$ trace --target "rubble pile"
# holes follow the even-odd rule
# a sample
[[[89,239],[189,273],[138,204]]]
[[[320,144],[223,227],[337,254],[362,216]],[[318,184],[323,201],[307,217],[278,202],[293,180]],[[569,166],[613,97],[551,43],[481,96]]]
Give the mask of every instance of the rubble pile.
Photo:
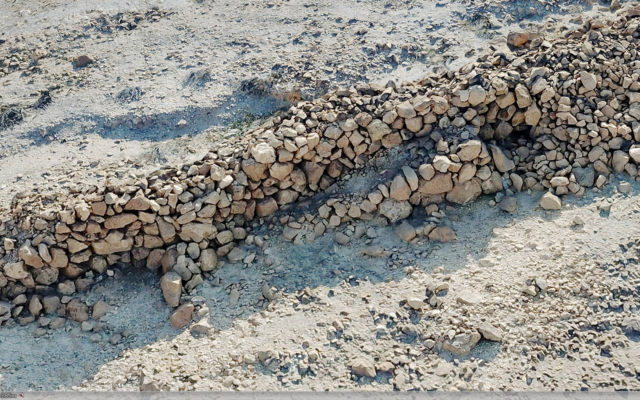
[[[0,322],[14,317],[26,324],[42,314],[56,314],[81,322],[90,317],[91,310],[72,295],[87,290],[112,265],[125,262],[159,272],[165,301],[176,308],[172,317],[178,327],[189,322],[193,304],[180,304],[181,295],[198,286],[219,264],[219,258],[240,261],[239,242],[252,238],[250,231],[258,224],[278,222],[274,215],[282,208],[325,191],[352,170],[366,167],[370,160],[397,146],[413,146],[415,157],[388,182],[375,186],[361,202],[327,201],[313,214],[298,220],[284,217],[284,238],[294,241],[305,224],[317,235],[350,220],[369,220],[380,214],[397,225],[396,233],[409,242],[419,233],[437,241],[455,240],[455,233],[447,226],[431,226],[418,231],[404,221],[417,206],[427,208],[444,203],[465,204],[484,194],[511,194],[529,189],[547,191],[540,206],[553,211],[562,208],[561,196],[584,194],[586,188],[603,186],[612,172],[623,172],[636,178],[640,159],[640,57],[637,50],[640,8],[630,9],[616,22],[587,21],[582,29],[552,42],[525,33],[514,35],[458,71],[428,76],[418,82],[386,85],[360,84],[350,89],[336,90],[314,101],[302,101],[246,136],[219,143],[200,161],[180,168],[165,169],[143,179],[99,187],[67,196],[64,201],[36,195],[15,199],[11,215],[3,219],[0,228]]]

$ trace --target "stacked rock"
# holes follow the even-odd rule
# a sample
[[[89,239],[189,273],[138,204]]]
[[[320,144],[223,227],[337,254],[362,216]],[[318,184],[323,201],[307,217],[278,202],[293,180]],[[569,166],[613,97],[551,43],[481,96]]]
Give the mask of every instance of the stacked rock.
[[[519,43],[522,47],[497,46],[457,72],[431,74],[418,82],[386,85],[362,84],[350,89],[336,90],[314,101],[302,101],[246,136],[217,144],[201,161],[178,168],[165,169],[143,179],[78,192],[57,203],[34,195],[14,200],[12,216],[1,221],[0,322],[15,317],[26,323],[42,313],[44,308],[27,306],[28,300],[66,296],[56,312],[63,315],[72,293],[87,290],[110,265],[127,262],[161,272],[166,302],[174,308],[180,304],[180,294],[203,283],[203,274],[216,269],[220,256],[236,260],[238,243],[248,238],[249,221],[262,222],[285,206],[326,190],[349,171],[365,166],[373,156],[410,141],[420,148],[423,155],[416,166],[405,165],[393,179],[376,187],[358,204],[327,203],[320,206],[313,230],[319,234],[349,219],[370,219],[377,213],[393,223],[409,217],[414,207],[447,202],[464,205],[481,195],[505,191],[548,190],[542,207],[556,209],[562,206],[558,197],[567,194],[582,195],[587,187],[603,185],[613,170],[637,177],[640,155],[640,57],[638,53],[638,9],[627,9],[625,15],[615,22],[588,21],[582,29],[552,43],[539,37]],[[431,227],[431,239],[449,241],[456,237],[452,231]],[[296,224],[285,229],[285,237],[296,238]]]

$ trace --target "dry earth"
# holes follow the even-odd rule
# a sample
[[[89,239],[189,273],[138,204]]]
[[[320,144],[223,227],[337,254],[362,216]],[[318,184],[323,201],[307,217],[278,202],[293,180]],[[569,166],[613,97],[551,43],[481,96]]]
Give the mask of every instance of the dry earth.
[[[630,194],[620,194],[616,177],[601,192],[594,190],[555,213],[537,209],[539,193],[518,194],[518,212],[508,215],[485,200],[446,211],[459,239],[456,244],[404,243],[396,237],[393,227],[371,225],[355,229],[363,236],[347,246],[338,245],[331,234],[297,247],[266,226],[253,234],[268,244],[263,248],[247,244],[245,250],[257,258],[249,265],[226,263],[194,293],[209,312],[210,335],[203,321],[184,331],[172,330],[156,276],[131,268],[119,269],[83,296],[91,303],[103,300],[112,306],[102,319],[103,331],[68,322],[65,328],[35,339],[35,324],[0,328],[0,389],[5,390],[153,390],[341,390],[631,390],[639,388],[638,257],[638,183],[632,181]],[[25,2],[0,4],[0,61],[14,56],[0,75],[0,105],[11,105],[24,111],[24,121],[0,130],[0,208],[7,209],[12,196],[35,189],[58,191],[129,175],[141,176],[159,166],[199,158],[219,138],[240,134],[299,95],[312,98],[335,86],[365,81],[411,80],[434,68],[459,68],[495,38],[517,28],[538,29],[551,38],[579,21],[576,16],[610,15],[605,3],[561,2],[539,8],[539,2],[392,1],[314,2],[258,1],[249,3],[172,1],[160,2],[114,2],[100,11],[87,2]],[[466,344],[435,342],[442,335],[473,341],[471,331],[479,328],[501,337],[501,342],[482,339],[469,355],[457,356],[446,349]],[[371,170],[346,177],[343,190],[352,193],[368,187],[375,177]],[[86,68],[74,68],[72,60],[85,53],[96,60]],[[362,256],[361,251],[377,245],[391,253],[382,257]],[[52,102],[42,110],[32,107],[47,89]],[[36,47],[48,54],[37,62],[30,61]]]

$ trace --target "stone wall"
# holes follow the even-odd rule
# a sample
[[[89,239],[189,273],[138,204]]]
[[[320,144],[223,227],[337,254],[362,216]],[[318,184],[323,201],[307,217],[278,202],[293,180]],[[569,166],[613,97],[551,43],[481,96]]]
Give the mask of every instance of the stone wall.
[[[316,236],[353,218],[367,220],[378,214],[395,223],[408,217],[415,207],[443,203],[466,204],[484,193],[513,193],[529,189],[549,191],[541,204],[546,209],[561,209],[560,195],[582,195],[587,187],[602,186],[613,171],[637,177],[640,155],[640,58],[638,52],[638,10],[632,8],[616,22],[587,21],[582,29],[552,42],[533,35],[492,48],[460,71],[428,76],[417,82],[382,86],[362,84],[350,89],[336,90],[317,100],[301,102],[244,137],[218,144],[201,161],[175,169],[166,169],[138,181],[71,194],[63,204],[34,196],[15,200],[11,217],[3,219],[0,270],[0,322],[14,317],[25,324],[42,314],[68,315],[79,322],[89,317],[87,306],[72,298],[74,293],[87,290],[110,265],[125,262],[159,272],[166,303],[175,308],[174,321],[189,319],[192,308],[180,307],[180,297],[203,282],[203,275],[217,268],[221,256],[236,262],[242,254],[237,245],[248,237],[249,221],[263,223],[281,208],[327,189],[349,171],[363,167],[376,153],[414,141],[422,151],[391,180],[374,188],[363,201],[346,204],[331,199],[320,207],[309,222]],[[456,235],[450,228],[433,226],[420,232],[432,240],[453,241]],[[302,224],[285,218],[284,237],[291,241],[297,237]],[[398,235],[410,241],[415,234],[406,223],[398,225]]]

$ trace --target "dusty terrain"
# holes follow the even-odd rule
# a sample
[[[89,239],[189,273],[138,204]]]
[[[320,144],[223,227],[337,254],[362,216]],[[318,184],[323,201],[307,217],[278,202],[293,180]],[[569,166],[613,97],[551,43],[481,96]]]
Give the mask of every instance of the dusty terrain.
[[[296,244],[283,240],[280,227],[264,225],[251,233],[267,245],[243,244],[246,254],[257,255],[251,262],[226,262],[190,294],[209,314],[194,327],[175,331],[167,320],[169,314],[155,273],[129,266],[115,268],[81,297],[90,304],[103,300],[111,306],[100,320],[103,330],[67,321],[64,327],[34,338],[37,323],[0,327],[1,390],[340,390],[634,390],[640,387],[638,319],[638,184],[632,180],[628,194],[618,190],[630,177],[616,173],[601,190],[591,188],[583,198],[564,197],[564,210],[548,212],[538,208],[540,192],[528,190],[517,195],[517,212],[506,214],[487,196],[467,206],[447,207],[445,217],[458,235],[456,243],[402,242],[391,227],[371,221],[358,226],[361,236],[343,247],[331,232],[310,243]],[[611,17],[608,5],[562,2],[543,8],[526,1],[477,4],[462,1],[317,3],[287,2],[254,2],[247,4],[171,1],[112,3],[109,9],[97,10],[81,2],[0,4],[0,60],[14,54],[18,62],[0,75],[0,102],[24,113],[22,122],[0,129],[0,207],[8,211],[12,197],[37,192],[61,192],[117,178],[140,177],[165,165],[185,164],[202,157],[216,140],[241,135],[300,96],[312,99],[332,88],[365,81],[414,80],[433,70],[456,69],[468,63],[493,40],[521,28],[538,30],[551,39],[588,16]],[[470,353],[460,357],[442,348],[436,339],[479,329],[496,331],[500,341],[482,339]],[[366,192],[380,170],[396,168],[402,152],[390,152],[385,165],[341,178],[341,193]],[[85,68],[75,68],[72,60],[85,53],[95,60]],[[374,245],[390,252],[381,258],[361,254]],[[46,89],[52,102],[43,108],[33,108]],[[29,60],[36,47],[49,53],[37,62]],[[435,307],[428,311],[414,309],[421,300]],[[417,215],[408,220],[418,226],[428,217]]]

